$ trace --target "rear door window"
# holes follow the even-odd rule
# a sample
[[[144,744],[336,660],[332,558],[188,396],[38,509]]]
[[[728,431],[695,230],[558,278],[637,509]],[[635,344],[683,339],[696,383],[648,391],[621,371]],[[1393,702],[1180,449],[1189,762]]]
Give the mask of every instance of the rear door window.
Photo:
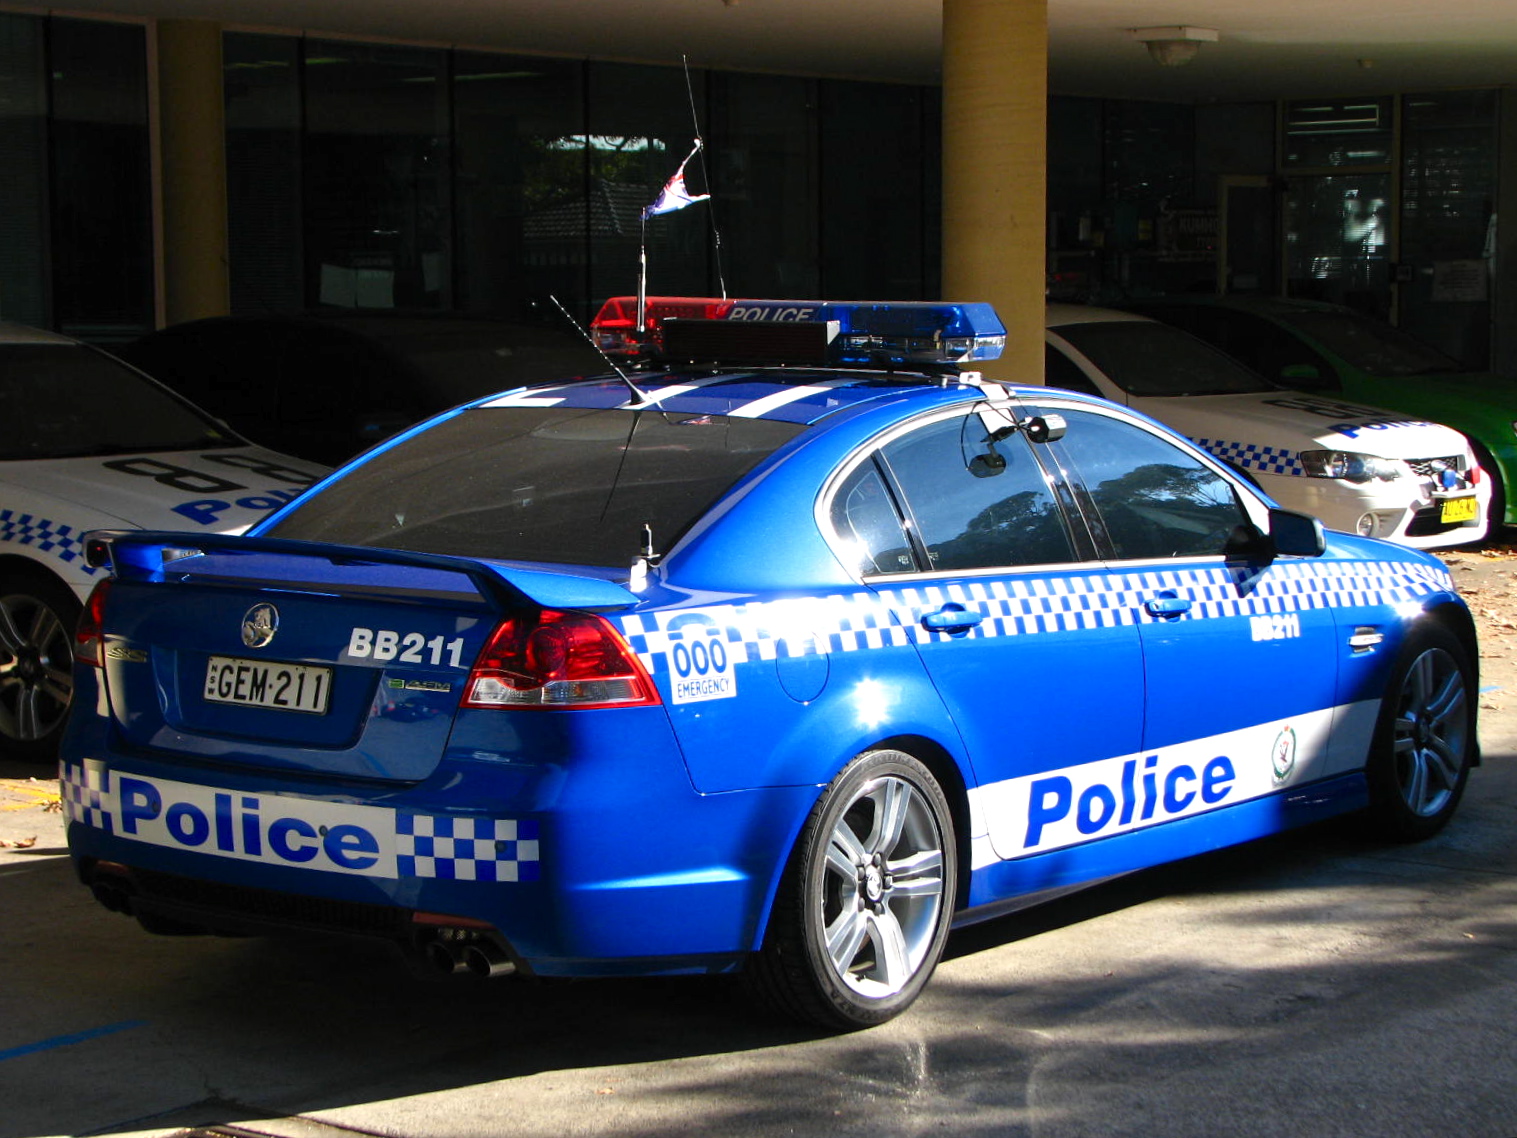
[[[894,440],[882,447],[882,458],[903,495],[931,572],[1072,562],[1075,556],[1064,517],[1043,471],[1021,433],[993,442],[979,417],[973,414],[940,420]]]

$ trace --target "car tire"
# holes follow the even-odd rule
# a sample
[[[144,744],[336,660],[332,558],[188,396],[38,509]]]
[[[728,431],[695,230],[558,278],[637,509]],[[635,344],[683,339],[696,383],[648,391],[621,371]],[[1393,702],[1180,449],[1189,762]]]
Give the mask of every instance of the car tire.
[[[1476,680],[1469,654],[1462,642],[1445,626],[1426,621],[1412,629],[1401,647],[1387,687],[1366,771],[1370,797],[1368,818],[1375,837],[1403,842],[1423,840],[1437,833],[1451,818],[1462,795],[1476,754]]]
[[[851,1030],[883,1023],[910,1006],[930,978],[947,939],[956,893],[957,856],[951,812],[941,787],[926,766],[903,752],[882,749],[858,756],[826,788],[810,814],[783,877],[763,948],[752,957],[744,975],[750,991],[759,1001],[786,1016],[830,1029]]]
[[[41,571],[24,568],[18,571],[0,571],[0,751],[14,758],[48,762],[56,758],[58,742],[64,730],[73,693],[73,637],[82,607],[70,589]]]

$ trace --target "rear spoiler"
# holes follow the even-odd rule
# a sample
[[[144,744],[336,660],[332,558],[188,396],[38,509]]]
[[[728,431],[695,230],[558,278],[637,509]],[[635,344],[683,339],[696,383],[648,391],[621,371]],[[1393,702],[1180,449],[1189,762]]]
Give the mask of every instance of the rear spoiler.
[[[463,575],[481,596],[502,606],[526,600],[544,608],[586,610],[622,608],[638,604],[638,598],[625,587],[607,579],[575,573],[462,557],[267,537],[135,530],[94,530],[84,534],[85,562],[95,568],[108,568],[116,578],[149,581],[189,580],[197,577],[193,559],[213,554],[228,556],[268,555],[327,566],[296,578],[268,578],[253,574],[243,577],[222,570],[200,578],[205,583],[267,584],[271,588],[316,587],[339,579],[340,571],[369,566],[385,566]],[[417,581],[418,593],[437,593],[435,581],[430,588]]]

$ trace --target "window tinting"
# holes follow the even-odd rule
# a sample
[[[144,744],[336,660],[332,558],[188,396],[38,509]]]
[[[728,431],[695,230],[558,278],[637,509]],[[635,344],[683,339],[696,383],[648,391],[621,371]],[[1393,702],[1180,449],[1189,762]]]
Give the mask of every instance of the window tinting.
[[[1042,471],[1020,434],[992,443],[978,416],[971,415],[939,421],[885,445],[883,455],[904,496],[934,570],[958,570],[1071,561],[1075,559],[1062,517]]]
[[[0,345],[0,460],[37,459],[139,453],[237,445],[214,423],[110,357],[83,345]]]
[[[1154,321],[1109,321],[1061,325],[1052,330],[1092,361],[1114,384],[1132,396],[1149,397],[1249,393],[1276,390],[1275,385],[1203,342],[1175,328]]]
[[[479,408],[450,419],[369,460],[270,531],[273,536],[475,557],[625,567],[644,547],[649,526],[655,551],[664,551],[735,482],[804,427],[765,420],[569,408]]]
[[[1067,423],[1067,432],[1059,445],[1087,490],[1120,560],[1223,554],[1237,527],[1249,521],[1230,483],[1187,452],[1163,438],[1104,415],[1073,408],[1059,408]]]
[[[834,497],[831,514],[834,528],[847,547],[851,567],[864,574],[912,572],[917,566],[899,515],[878,467],[872,461],[862,465],[849,476]]]
[[[1408,376],[1457,372],[1461,367],[1455,360],[1405,334],[1391,325],[1352,313],[1325,311],[1300,311],[1287,314],[1283,318],[1294,327],[1314,338],[1354,366],[1372,374],[1387,376]]]
[[[1339,390],[1341,386],[1335,369],[1319,354],[1290,332],[1254,314],[1203,305],[1160,305],[1142,305],[1143,313],[1196,335],[1266,377],[1293,389],[1317,391]],[[1285,375],[1286,368],[1316,368],[1316,377],[1304,374]]]
[[[1045,344],[1045,385],[1097,396],[1103,394],[1096,385],[1063,351],[1051,344]]]

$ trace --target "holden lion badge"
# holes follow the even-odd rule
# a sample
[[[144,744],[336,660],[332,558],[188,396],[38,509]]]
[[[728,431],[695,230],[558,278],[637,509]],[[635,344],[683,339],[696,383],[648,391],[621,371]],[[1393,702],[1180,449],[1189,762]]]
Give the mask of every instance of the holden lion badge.
[[[241,627],[242,642],[249,648],[261,648],[271,642],[278,628],[279,613],[273,604],[263,603],[254,606],[244,616]]]

